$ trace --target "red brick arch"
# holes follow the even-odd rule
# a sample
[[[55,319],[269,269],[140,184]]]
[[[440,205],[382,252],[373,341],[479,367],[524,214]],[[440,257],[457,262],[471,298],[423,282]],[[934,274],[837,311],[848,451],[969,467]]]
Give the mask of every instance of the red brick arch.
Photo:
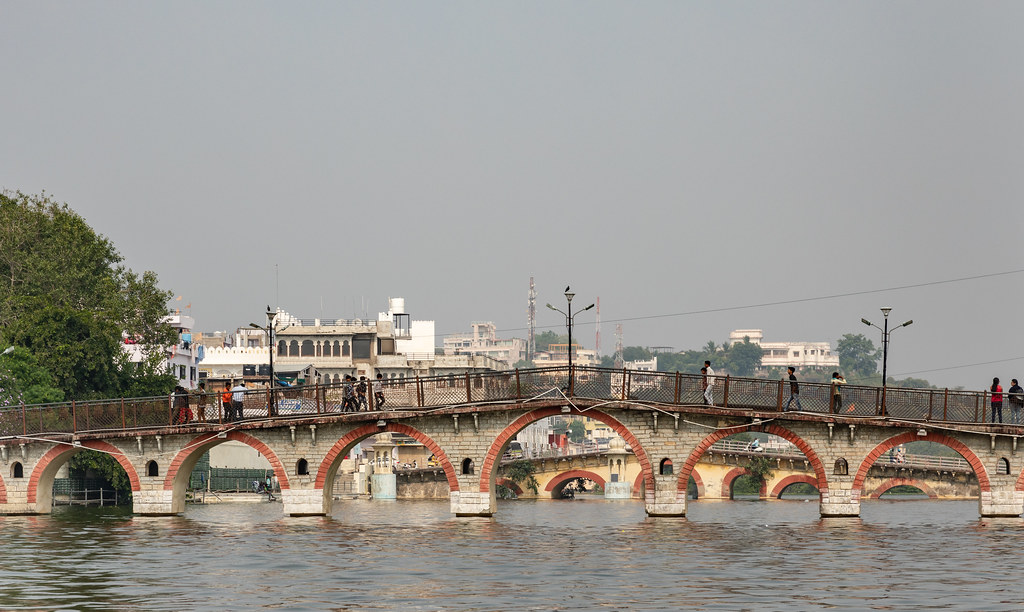
[[[580,478],[584,478],[593,481],[602,487],[605,485],[605,480],[599,475],[593,472],[585,470],[570,470],[557,475],[551,479],[545,487],[545,491],[549,492],[553,491],[556,485],[571,479]]]
[[[558,406],[536,409],[523,415],[505,427],[490,446],[481,469],[480,492],[489,492],[491,487],[491,478],[500,459],[500,452],[515,435],[529,424],[545,418],[564,414]],[[653,470],[647,454],[636,437],[618,420],[603,412],[592,409],[582,412],[573,407],[571,414],[593,418],[607,425],[620,435],[631,448],[641,467],[641,473],[647,483],[650,491],[654,490]]]
[[[81,441],[81,446],[58,445],[48,450],[37,463],[30,477],[28,488],[28,505],[36,504],[39,483],[44,471],[52,464],[57,462],[62,464],[66,459],[84,449],[94,450],[110,454],[115,458],[125,471],[128,476],[132,492],[137,492],[141,490],[140,481],[134,467],[122,450],[105,441],[95,440]]]
[[[791,475],[778,482],[773,488],[770,497],[773,498],[780,498],[785,489],[794,484],[801,483],[809,484],[817,489],[818,483],[815,478],[805,474],[799,474],[797,475]]]
[[[375,424],[367,424],[357,428],[347,434],[337,441],[327,453],[318,470],[315,486],[316,489],[323,489],[326,484],[327,475],[330,468],[339,457],[343,457],[358,442],[372,435],[385,432],[392,432],[407,435],[415,439],[421,443],[433,453],[444,471],[447,479],[450,491],[459,491],[459,484],[455,470],[443,449],[431,438],[419,431],[405,424],[388,422],[385,427],[379,427]]]
[[[828,489],[827,475],[823,465],[815,452],[805,441],[792,431],[775,424],[771,424],[764,426],[757,426],[756,430],[783,438],[792,443],[805,455],[814,471],[816,479],[814,484],[820,493]],[[689,478],[694,471],[697,464],[712,445],[719,440],[738,433],[755,430],[755,426],[746,426],[715,431],[704,438],[691,453],[680,472],[676,490],[686,493]]]
[[[523,494],[523,490],[514,482],[510,480],[503,478],[499,478],[496,484],[504,486],[512,490],[517,496]]]
[[[0,475],[0,504],[7,503],[7,495],[3,477],[4,476]]]
[[[694,479],[697,490],[697,497],[698,499],[705,496],[706,492],[705,490],[705,486],[699,474],[695,468],[691,473],[691,477]]]
[[[643,472],[637,473],[637,475],[632,486],[631,497],[638,498],[642,497],[640,493],[644,480],[644,476]]]
[[[282,491],[290,488],[289,482],[286,470],[274,451],[263,442],[256,438],[240,431],[232,431],[227,433],[226,438],[218,438],[218,434],[214,432],[200,435],[192,440],[180,451],[173,458],[167,468],[163,486],[164,490],[174,490],[175,480],[179,473],[180,469],[187,459],[195,453],[204,453],[211,447],[226,440],[238,441],[247,445],[259,452],[269,461]]]
[[[892,478],[887,480],[866,495],[862,495],[862,498],[878,498],[889,490],[897,486],[908,485],[919,489],[932,499],[936,499],[939,497],[930,486],[916,479],[904,478]]]
[[[737,467],[728,472],[723,479],[721,488],[722,492],[729,491],[730,500],[733,496],[731,488],[734,481],[741,476],[752,474],[747,468]],[[762,481],[759,493],[759,497],[765,497],[767,490],[767,483]]]
[[[853,496],[857,499],[863,492],[863,487],[868,471],[881,456],[890,449],[905,443],[924,440],[931,442],[938,442],[952,449],[957,452],[968,461],[975,473],[981,492],[987,492],[991,490],[990,482],[982,461],[976,456],[972,450],[960,441],[941,433],[929,432],[926,438],[917,437],[916,431],[907,431],[880,443],[870,452],[861,464],[856,474],[852,487]]]

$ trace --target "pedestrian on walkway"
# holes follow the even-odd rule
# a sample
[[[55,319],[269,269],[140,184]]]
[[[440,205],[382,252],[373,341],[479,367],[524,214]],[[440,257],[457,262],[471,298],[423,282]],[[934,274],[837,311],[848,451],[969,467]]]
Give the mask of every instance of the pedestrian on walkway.
[[[790,389],[791,395],[784,408],[783,411],[788,411],[793,401],[796,400],[797,411],[802,411],[802,406],[799,397],[799,384],[796,376],[795,375],[795,369],[792,365],[787,368],[788,372],[788,376],[790,383]]]
[[[372,383],[372,388],[374,396],[374,408],[377,410],[381,410],[385,403],[385,399],[383,391],[382,375],[379,371],[376,375],[376,380]]]
[[[232,393],[232,402],[235,420],[242,420],[244,416],[244,401],[247,389],[246,388],[244,380],[241,380],[235,387],[231,389]]]
[[[992,423],[996,423],[997,414],[998,416],[998,422],[1002,423],[1003,390],[999,383],[999,378],[995,377],[990,389],[991,393]]]
[[[831,381],[833,401],[833,412],[838,412],[842,405],[842,395],[841,386],[846,384],[845,378],[837,372],[833,372]]]
[[[701,380],[702,400],[704,405],[707,405],[709,403],[707,397],[707,368],[702,366],[701,370]]]
[[[1015,424],[1021,424],[1021,414],[1024,409],[1024,390],[1018,383],[1018,379],[1011,379],[1012,386],[1008,390],[1008,400],[1010,405],[1012,421]]]
[[[221,401],[223,412],[223,418],[226,423],[234,420],[234,415],[232,394],[230,382],[225,382],[224,390],[221,394]]]
[[[714,395],[713,390],[715,382],[715,373],[711,366],[711,361],[707,360],[705,362],[707,384],[704,392],[705,404],[712,406],[714,405]]]

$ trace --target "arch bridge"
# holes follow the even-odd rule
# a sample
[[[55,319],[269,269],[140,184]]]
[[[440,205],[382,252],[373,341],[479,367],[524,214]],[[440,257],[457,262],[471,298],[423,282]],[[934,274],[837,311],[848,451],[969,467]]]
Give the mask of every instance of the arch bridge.
[[[279,481],[286,515],[323,515],[331,512],[333,482],[341,461],[355,444],[382,431],[405,434],[421,442],[434,454],[448,481],[451,511],[458,516],[491,516],[497,509],[495,493],[499,462],[510,441],[528,424],[552,416],[587,416],[602,422],[622,436],[639,464],[646,512],[652,516],[684,516],[687,508],[687,484],[702,456],[719,440],[743,431],[768,432],[791,442],[805,458],[818,493],[821,516],[857,516],[861,499],[871,493],[866,481],[872,464],[892,447],[924,439],[947,446],[963,456],[977,477],[981,516],[1020,516],[1024,510],[1024,465],[1016,445],[1024,430],[1020,425],[986,423],[986,392],[844,386],[842,405],[835,405],[830,386],[801,383],[802,412],[783,412],[787,381],[723,376],[716,380],[714,405],[703,405],[700,375],[573,367],[561,367],[386,381],[383,390],[386,403],[363,412],[343,412],[342,387],[331,385],[249,392],[239,410],[242,420],[228,421],[214,394],[193,398],[187,407],[171,398],[136,398],[15,407],[0,411],[0,513],[49,513],[55,472],[74,454],[88,448],[113,455],[125,470],[132,489],[134,512],[146,515],[171,515],[183,512],[189,475],[202,454],[229,439],[251,446],[268,459]],[[179,416],[190,411],[194,419],[182,424]]]

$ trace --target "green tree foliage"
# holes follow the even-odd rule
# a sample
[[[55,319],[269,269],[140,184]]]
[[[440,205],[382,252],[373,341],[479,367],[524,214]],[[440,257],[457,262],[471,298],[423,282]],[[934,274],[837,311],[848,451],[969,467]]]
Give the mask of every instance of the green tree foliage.
[[[158,289],[156,275],[150,271],[139,275],[122,265],[122,258],[110,241],[90,228],[82,217],[63,204],[54,203],[46,194],[37,196],[6,192],[0,194],[0,322],[0,342],[26,348],[42,367],[52,375],[55,386],[65,393],[65,398],[81,399],[139,393],[168,393],[173,386],[173,379],[161,371],[164,347],[176,341],[174,330],[163,320],[171,293]],[[136,339],[145,357],[141,363],[130,363],[123,348],[122,333]]]
[[[568,339],[567,335],[559,335],[552,331],[548,330],[535,335],[535,341],[536,351],[547,351],[550,344],[568,343]]]
[[[123,499],[131,499],[131,484],[126,472],[114,457],[106,453],[90,450],[85,450],[71,457],[68,463],[69,473],[73,478],[97,477],[106,481],[114,488]]]
[[[729,347],[726,360],[726,369],[731,374],[739,376],[751,376],[760,364],[763,354],[762,348],[757,343],[751,343],[749,337],[744,337],[743,342],[733,344]]]
[[[536,466],[530,461],[523,459],[519,459],[503,466],[504,476],[521,487],[525,487],[531,490],[535,494],[538,492],[539,484],[534,475],[536,471]]]
[[[867,338],[862,334],[845,334],[837,343],[837,352],[839,356],[841,369],[850,377],[869,377],[877,372],[877,363],[880,357],[879,349],[874,346],[872,341]]]
[[[570,422],[568,426],[569,438],[571,442],[578,443],[582,442],[585,437],[586,429],[583,422],[574,420],[575,421]]]
[[[653,357],[650,351],[645,348],[637,346],[631,346],[629,347],[624,347],[623,352],[623,359],[626,361],[644,361],[649,360]]]
[[[0,356],[0,407],[22,403],[29,404],[57,402],[64,400],[64,393],[56,385],[54,378],[50,372],[38,364],[34,356],[24,347],[11,347],[11,352]]]

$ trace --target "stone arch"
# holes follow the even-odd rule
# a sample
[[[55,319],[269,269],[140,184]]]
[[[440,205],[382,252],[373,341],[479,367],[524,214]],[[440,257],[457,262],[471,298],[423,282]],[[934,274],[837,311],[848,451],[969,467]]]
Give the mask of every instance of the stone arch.
[[[915,431],[908,431],[883,441],[880,443],[869,453],[861,464],[854,479],[852,486],[852,495],[856,501],[863,492],[863,486],[869,470],[876,460],[891,448],[907,443],[922,440]],[[986,471],[982,462],[969,447],[956,439],[941,433],[929,432],[925,439],[930,442],[938,442],[952,449],[957,452],[968,461],[975,473],[979,486],[979,490],[983,493],[991,491],[991,485]],[[1021,479],[1018,479],[1017,489],[1021,489]]]
[[[171,492],[171,513],[179,513],[184,511],[186,488],[193,469],[203,454],[211,448],[229,440],[240,442],[256,450],[267,459],[273,470],[282,491],[290,489],[287,472],[275,452],[264,442],[248,434],[238,431],[232,431],[221,437],[215,432],[203,434],[191,440],[176,454],[167,467],[162,490]]]
[[[751,426],[731,428],[715,431],[704,438],[692,452],[680,471],[677,483],[677,489],[685,494],[688,484],[689,477],[704,454],[715,442],[729,436],[746,431],[759,431],[780,437],[794,444],[807,458],[815,474],[816,481],[814,485],[818,490],[820,495],[828,490],[828,481],[824,466],[815,452],[806,441],[793,432],[781,426],[773,424],[762,426]]]
[[[0,504],[4,504],[7,503],[7,495],[6,488],[2,474],[0,474]]]
[[[523,494],[523,490],[514,482],[510,480],[503,478],[499,478],[496,483],[496,484],[504,486],[512,490],[518,496]]]
[[[389,422],[383,427],[379,427],[374,423],[365,424],[351,431],[336,442],[326,454],[317,471],[314,489],[323,491],[323,508],[325,514],[329,514],[333,496],[333,483],[341,460],[355,444],[366,438],[379,433],[392,432],[407,435],[422,443],[434,456],[444,471],[450,491],[459,491],[459,485],[455,469],[444,450],[429,436],[405,424]]]
[[[774,499],[779,499],[786,488],[794,484],[803,483],[813,486],[817,489],[818,483],[811,475],[802,474],[791,475],[779,481],[773,488],[770,497]]]
[[[878,498],[889,490],[897,486],[908,485],[919,489],[931,499],[936,499],[939,497],[930,486],[920,480],[898,477],[889,479],[884,482],[869,493],[861,496],[864,498]]]
[[[700,499],[700,498],[705,496],[706,493],[704,484],[701,477],[696,469],[691,471],[691,476],[693,479],[697,488],[697,495],[696,499]],[[687,492],[688,490],[688,479],[687,481]]]
[[[544,489],[544,491],[554,494],[556,486],[561,485],[566,482],[578,478],[584,478],[592,481],[603,487],[605,486],[605,479],[596,473],[586,470],[573,469],[562,473],[550,479]],[[559,486],[559,491],[562,489]]]
[[[729,491],[729,499],[733,499],[733,493],[731,488],[734,481],[741,476],[752,474],[746,467],[738,467],[729,471],[723,478],[721,487],[722,492]],[[764,498],[767,494],[767,483],[762,481],[759,491],[759,497]]]
[[[33,470],[28,484],[27,499],[29,507],[39,514],[49,513],[52,503],[52,492],[54,479],[59,468],[72,456],[84,450],[94,450],[111,454],[126,472],[133,494],[141,490],[140,480],[133,465],[122,450],[107,442],[99,440],[87,440],[81,442],[81,446],[61,445],[55,446],[45,453],[36,464]]]
[[[673,461],[669,458],[663,458],[659,463],[659,475],[671,475],[673,472]]]
[[[480,471],[480,493],[490,493],[497,472],[496,467],[501,457],[501,451],[516,434],[529,424],[547,417],[563,414],[562,408],[557,406],[537,409],[522,415],[503,429],[490,446]],[[654,474],[650,460],[638,439],[618,420],[603,412],[593,409],[582,412],[573,407],[571,414],[593,418],[607,425],[622,437],[631,448],[641,467],[641,475],[649,493],[654,491]]]

